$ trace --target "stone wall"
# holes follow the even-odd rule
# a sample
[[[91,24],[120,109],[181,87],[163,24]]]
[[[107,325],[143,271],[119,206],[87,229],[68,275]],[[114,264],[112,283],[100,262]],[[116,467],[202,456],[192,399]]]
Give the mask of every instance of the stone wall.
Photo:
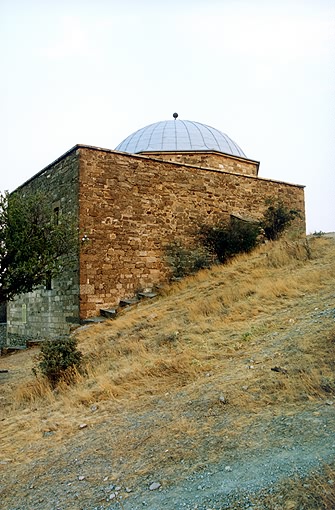
[[[180,163],[184,163],[200,167],[216,169],[228,172],[256,176],[258,175],[259,164],[258,162],[230,155],[226,155],[216,152],[200,152],[160,152],[162,153],[154,152],[147,152],[143,154],[154,159],[160,159]]]
[[[164,246],[177,239],[187,242],[192,239],[198,227],[203,223],[213,224],[231,214],[248,218],[259,218],[266,208],[265,199],[273,197],[304,213],[304,187],[245,175],[240,175],[214,170],[207,170],[165,161],[150,160],[146,157],[82,147],[80,151],[80,225],[88,240],[80,256],[81,318],[96,315],[101,307],[117,304],[120,298],[132,296],[139,289],[149,288],[166,277],[168,270],[164,262]],[[304,217],[295,226],[305,233]]]
[[[40,338],[55,338],[69,333],[72,323],[79,323],[79,285],[78,256],[63,260],[64,270],[58,279],[52,282],[50,290],[43,286],[32,292],[18,296],[7,305],[8,335],[8,343],[13,344],[24,344],[25,340]],[[20,188],[22,192],[40,190],[44,192],[50,201],[50,215],[58,208],[59,221],[67,221],[71,218],[76,218],[78,213],[78,161],[77,148],[74,148],[31,179]]]
[[[1,323],[0,321],[0,352],[3,347],[7,345],[7,323]]]
[[[0,303],[0,323],[4,323],[7,322],[7,316],[6,303]]]
[[[226,171],[220,167],[223,159],[214,153],[217,169],[202,169],[191,165],[138,155],[132,155],[85,146],[77,146],[20,187],[32,190],[42,190],[49,196],[51,213],[56,207],[59,211],[60,222],[69,215],[78,219],[80,233],[83,238],[79,258],[74,257],[65,263],[63,273],[53,282],[50,291],[43,286],[31,293],[19,296],[8,305],[8,343],[22,344],[25,340],[35,338],[54,338],[68,334],[73,324],[78,324],[80,320],[99,314],[100,308],[116,305],[123,297],[131,297],[139,290],[148,289],[167,278],[169,271],[164,256],[166,246],[176,239],[185,243],[192,242],[199,226],[204,223],[213,224],[232,214],[248,219],[261,217],[266,207],[265,198],[278,198],[291,207],[304,211],[304,187],[265,179],[235,171]],[[256,162],[244,162],[252,174],[258,166]],[[295,224],[301,232],[305,232],[304,217]],[[224,161],[243,162],[242,158],[225,157]],[[194,161],[205,166],[206,162],[197,159],[200,155],[196,153]]]

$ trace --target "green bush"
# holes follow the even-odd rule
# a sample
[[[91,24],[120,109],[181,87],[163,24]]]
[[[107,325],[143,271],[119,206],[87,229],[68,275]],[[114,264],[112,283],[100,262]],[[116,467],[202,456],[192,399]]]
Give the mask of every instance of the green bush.
[[[179,242],[174,242],[167,246],[165,252],[165,258],[172,271],[173,276],[177,278],[186,276],[194,273],[202,269],[210,267],[212,261],[212,257],[204,247],[199,247],[189,248],[185,247]]]
[[[268,203],[268,207],[264,214],[263,218],[260,223],[260,225],[264,232],[265,236],[268,240],[277,240],[290,225],[295,218],[300,215],[298,210],[290,209],[284,205],[282,201],[278,201],[276,202],[271,199],[266,203]]]
[[[193,248],[187,248],[179,242],[171,243],[166,249],[166,260],[171,268],[174,277],[182,277],[194,273],[200,269],[207,268],[216,261],[223,263],[239,253],[247,253],[254,249],[263,239],[276,240],[286,230],[295,218],[299,216],[299,212],[285,206],[282,201],[275,201],[271,199],[267,201],[268,207],[260,221],[247,221],[231,216],[229,220],[223,221],[215,225],[203,225],[196,234],[200,246]]]
[[[75,370],[81,370],[82,360],[82,353],[77,348],[77,343],[76,339],[68,337],[55,340],[50,340],[46,341],[42,344],[40,357],[39,370],[43,375],[47,377],[52,387],[56,386],[60,380],[65,380],[70,381],[73,377]]]
[[[257,245],[260,232],[260,228],[258,223],[244,221],[234,217],[231,217],[229,221],[213,226],[203,225],[200,230],[199,236],[204,247],[212,252],[222,264],[230,258],[239,253],[245,252],[249,252]]]

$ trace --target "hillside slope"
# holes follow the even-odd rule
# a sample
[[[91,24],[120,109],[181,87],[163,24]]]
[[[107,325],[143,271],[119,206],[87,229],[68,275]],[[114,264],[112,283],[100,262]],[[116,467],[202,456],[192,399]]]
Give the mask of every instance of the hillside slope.
[[[34,378],[30,369],[36,362],[37,348],[0,359],[0,369],[9,369],[8,374],[1,374],[1,502],[7,510],[104,509],[223,509],[228,508],[285,509],[330,509],[335,507],[335,243],[333,239],[313,238],[307,242],[283,241],[262,246],[250,255],[239,257],[226,266],[215,267],[163,289],[159,298],[122,314],[117,320],[78,329],[75,334],[87,361],[87,377],[78,376],[76,385],[51,391],[43,380]]]

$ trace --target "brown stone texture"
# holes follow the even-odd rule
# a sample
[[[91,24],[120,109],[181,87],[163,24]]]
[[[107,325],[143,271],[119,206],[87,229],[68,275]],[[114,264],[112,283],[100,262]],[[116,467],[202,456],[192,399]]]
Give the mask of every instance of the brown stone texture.
[[[167,278],[169,271],[165,261],[165,247],[176,240],[188,244],[194,241],[199,225],[213,224],[233,214],[246,219],[259,219],[266,208],[265,200],[269,198],[279,199],[292,208],[299,209],[303,214],[294,227],[305,233],[303,187],[257,177],[258,162],[210,152],[206,162],[206,153],[170,154],[171,161],[165,160],[165,154],[133,155],[81,145],[75,147],[23,185],[21,189],[43,190],[50,199],[50,212],[58,208],[60,220],[70,216],[77,221],[81,240],[77,257],[67,261],[59,278],[53,282],[51,291],[42,286],[29,294],[20,295],[8,305],[8,343],[22,343],[22,339],[37,338],[55,338],[69,333],[72,326],[81,320],[99,314],[100,309],[117,305],[122,298],[134,296],[136,292],[150,289]]]
[[[168,271],[164,261],[164,247],[176,239],[186,243],[192,240],[199,226],[205,223],[215,223],[231,214],[254,219],[260,218],[266,207],[265,200],[269,198],[279,199],[291,207],[304,211],[304,187],[263,179],[249,175],[239,175],[219,170],[202,169],[186,165],[134,155],[82,147],[80,151],[80,183],[79,200],[81,229],[89,238],[80,253],[81,317],[96,315],[101,307],[115,305],[122,297],[130,297],[138,290],[149,288],[165,279]],[[295,226],[304,232],[304,218]]]
[[[205,168],[210,168],[240,174],[258,176],[259,163],[258,162],[235,156],[222,154],[214,151],[199,151],[197,152],[147,152],[142,154],[155,159],[161,159],[174,162],[182,163]]]

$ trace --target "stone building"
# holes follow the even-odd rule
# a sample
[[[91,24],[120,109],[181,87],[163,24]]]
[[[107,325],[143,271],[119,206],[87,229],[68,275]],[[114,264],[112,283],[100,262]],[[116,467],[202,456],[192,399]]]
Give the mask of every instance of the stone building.
[[[68,334],[71,328],[85,319],[99,315],[100,309],[116,306],[121,299],[133,297],[138,291],[147,290],[166,279],[169,271],[164,258],[164,248],[174,240],[191,241],[197,228],[202,224],[213,224],[232,215],[248,219],[258,219],[264,212],[267,198],[279,199],[292,208],[298,209],[303,213],[294,227],[305,233],[304,204],[304,187],[259,177],[259,163],[248,158],[236,143],[220,131],[200,123],[175,119],[149,125],[132,134],[113,150],[83,145],[76,145],[21,186],[21,189],[41,189],[48,196],[52,209],[61,218],[70,213],[76,220],[83,240],[77,256],[70,261],[60,277],[49,285],[18,297],[7,305],[8,342],[22,343],[22,339],[51,338]]]

